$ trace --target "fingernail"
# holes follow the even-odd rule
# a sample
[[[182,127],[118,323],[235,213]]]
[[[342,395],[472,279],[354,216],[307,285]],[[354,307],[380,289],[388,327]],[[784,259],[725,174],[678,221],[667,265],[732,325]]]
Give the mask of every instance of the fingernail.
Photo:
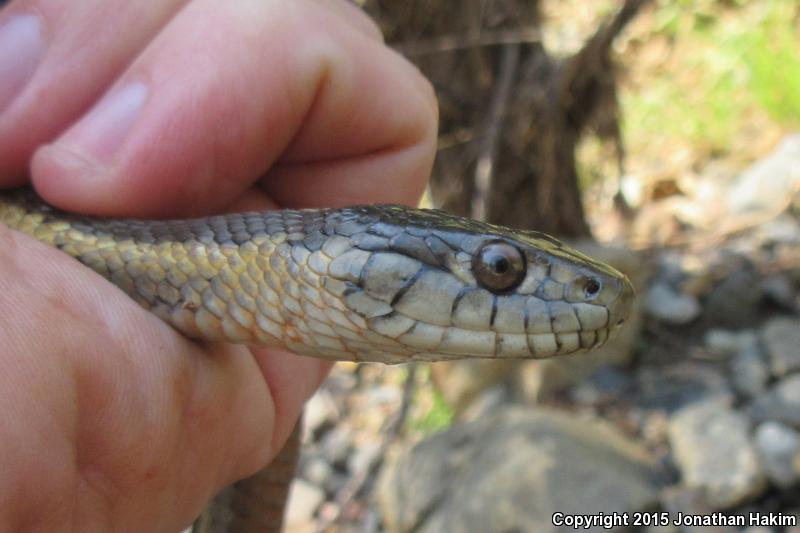
[[[30,79],[35,71],[44,48],[41,20],[37,15],[25,14],[14,16],[0,24],[0,69],[0,111],[6,109]]]
[[[123,143],[136,121],[148,95],[148,87],[142,82],[133,82],[125,86],[114,90],[100,101],[89,113],[67,132],[59,142],[68,145],[82,155],[87,156],[100,163],[106,163],[110,161]]]

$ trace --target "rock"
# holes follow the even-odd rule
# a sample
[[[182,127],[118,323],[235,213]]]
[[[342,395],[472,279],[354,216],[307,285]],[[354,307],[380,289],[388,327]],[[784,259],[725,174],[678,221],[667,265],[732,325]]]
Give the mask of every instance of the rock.
[[[707,501],[713,510],[727,509],[761,494],[766,488],[766,478],[759,462],[758,455],[749,438],[749,422],[747,417],[728,406],[727,402],[712,399],[688,406],[675,413],[670,421],[669,438],[675,460],[682,474],[684,485],[702,490]]]
[[[572,399],[577,403],[588,405],[597,405],[614,401],[628,392],[632,384],[632,380],[630,375],[610,365],[605,365],[600,367],[587,379],[577,384],[571,392]]]
[[[704,344],[708,350],[717,354],[724,355],[734,353],[743,348],[747,341],[746,338],[749,337],[755,341],[755,334],[749,331],[743,332],[739,332],[722,329],[709,329],[704,336]]]
[[[312,521],[316,510],[324,500],[325,496],[323,491],[310,483],[299,478],[295,478],[291,483],[287,505],[285,512],[285,520],[287,528],[305,524]]]
[[[765,422],[758,427],[755,436],[755,441],[765,472],[772,483],[781,488],[787,488],[795,484],[800,478],[800,433],[782,424],[775,422]]]
[[[701,490],[678,486],[666,488],[661,494],[662,507],[669,513],[671,520],[676,521],[680,516],[689,517],[701,517],[713,515],[714,509],[708,502],[705,493]],[[696,526],[683,523],[675,529],[681,533],[738,533],[738,528],[723,526]]]
[[[721,263],[714,271],[714,276],[721,276],[721,280],[712,287],[705,299],[703,313],[704,318],[708,324],[730,328],[740,328],[747,327],[755,323],[758,317],[760,304],[763,297],[762,287],[760,283],[761,276],[752,260],[741,255],[726,254]]]
[[[328,488],[334,475],[333,469],[324,459],[317,457],[313,457],[308,460],[307,464],[304,465],[302,471],[305,478],[318,487]]]
[[[800,320],[784,317],[779,317],[771,320],[765,325],[762,331],[763,339],[770,362],[773,375],[777,377],[782,377],[794,371],[800,370]]]
[[[659,255],[657,261],[658,266],[656,278],[666,283],[671,286],[679,286],[686,280],[689,275],[686,266],[686,254],[673,249],[664,249]]]
[[[727,401],[732,399],[733,395],[730,389],[726,378],[716,365],[707,364],[690,361],[681,361],[664,367],[650,366],[645,366],[637,373],[638,397],[636,401],[642,408],[672,412],[680,409],[685,406],[704,399],[717,398]]]
[[[762,289],[767,298],[787,311],[795,313],[800,311],[800,306],[798,306],[797,293],[794,287],[792,279],[786,273],[775,273],[765,277],[761,283]],[[794,228],[796,232],[798,228]]]
[[[740,336],[740,346],[731,359],[730,364],[730,378],[735,390],[747,398],[754,398],[763,393],[766,389],[770,377],[770,373],[756,335],[750,332]]]
[[[444,531],[470,531],[493,532],[522,531],[552,532],[564,530],[553,525],[553,513],[606,514],[648,509],[657,502],[658,488],[654,463],[642,446],[626,438],[605,422],[548,409],[535,410],[514,408],[474,422],[454,426],[406,450],[386,465],[379,482],[378,497],[389,531],[415,531],[420,533]],[[603,531],[601,526],[588,531]]]
[[[641,420],[636,425],[639,429],[643,442],[648,445],[651,449],[665,449],[664,445],[667,441],[669,422],[668,416],[664,411],[656,410],[642,410],[640,415]],[[665,459],[666,457],[662,455],[660,459]]]
[[[353,434],[351,429],[344,424],[340,424],[324,435],[320,443],[320,451],[323,458],[331,465],[335,468],[345,469],[347,461],[352,449]]]
[[[381,406],[390,406],[394,407],[399,406],[402,400],[402,388],[392,385],[381,385],[383,386],[370,387],[366,392],[368,405]]]
[[[335,404],[329,392],[324,389],[320,389],[312,396],[306,404],[304,409],[302,421],[303,425],[303,431],[305,435],[313,435],[325,425],[336,419],[337,411]]]
[[[800,134],[788,135],[773,151],[750,166],[737,178],[727,194],[727,203],[729,214],[736,217],[754,217],[765,216],[782,210],[787,198],[791,198],[800,183]]]
[[[701,314],[701,305],[694,296],[681,294],[665,283],[656,281],[647,292],[644,299],[644,308],[648,315],[663,323],[673,325],[683,325],[689,323]]]
[[[353,475],[357,475],[362,474],[367,471],[383,450],[380,442],[376,440],[361,444],[355,448],[348,460],[348,471]]]
[[[778,382],[751,404],[750,412],[752,417],[757,421],[771,420],[781,422],[795,428],[800,428],[800,374],[793,374]]]

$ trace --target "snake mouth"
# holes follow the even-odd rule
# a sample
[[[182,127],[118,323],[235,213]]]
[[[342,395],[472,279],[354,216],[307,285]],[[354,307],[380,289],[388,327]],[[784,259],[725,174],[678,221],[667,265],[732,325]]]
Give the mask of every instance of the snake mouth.
[[[429,360],[445,356],[450,359],[469,357],[477,357],[495,359],[513,359],[530,358],[541,359],[581,352],[600,347],[616,334],[620,328],[615,326],[589,331],[578,331],[534,334],[522,333],[481,332],[449,328],[436,343],[421,347],[422,332],[411,331],[396,340],[414,352],[411,357],[415,360]]]
[[[450,359],[459,357],[500,358],[546,358],[585,351],[601,346],[616,334],[628,313],[628,297],[620,298],[625,291],[621,285],[617,298],[607,306],[582,302],[570,303],[562,300],[546,302],[533,298],[513,297],[514,306],[495,306],[491,318],[478,312],[471,314],[453,312],[448,319],[433,323],[425,319],[431,313],[416,313],[412,316],[387,306],[388,313],[368,318],[366,322],[368,329],[384,338],[383,349],[390,352],[393,347],[404,353],[411,353],[413,359],[434,360],[440,355]]]
[[[527,334],[526,339],[530,353],[522,357],[545,358],[582,352],[602,346],[611,338],[615,336],[619,329],[617,326],[603,327],[593,330],[579,330],[540,334]],[[501,350],[496,357],[509,357]]]
[[[543,359],[579,353],[598,348],[604,344],[615,335],[617,328],[612,327],[590,332],[528,335],[520,334],[497,334],[498,339],[494,348],[490,351],[484,352],[477,349],[476,345],[455,345],[451,343],[443,344],[437,351],[435,357],[426,351],[415,352],[409,357],[413,360],[426,361],[448,359],[459,359],[470,356],[491,359]],[[590,341],[593,334],[594,340]]]

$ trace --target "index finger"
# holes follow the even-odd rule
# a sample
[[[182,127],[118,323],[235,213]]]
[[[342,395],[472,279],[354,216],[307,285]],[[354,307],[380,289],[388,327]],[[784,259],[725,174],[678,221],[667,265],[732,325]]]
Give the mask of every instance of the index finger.
[[[251,1],[230,3],[200,0],[185,6],[97,104],[60,138],[36,152],[32,169],[34,185],[48,201],[65,209],[96,214],[135,216],[191,215],[224,209],[264,176],[261,185],[283,205],[325,205],[379,201],[414,203],[424,187],[435,151],[436,105],[430,86],[416,69],[363,28],[363,21],[352,23],[341,12],[316,2]]]

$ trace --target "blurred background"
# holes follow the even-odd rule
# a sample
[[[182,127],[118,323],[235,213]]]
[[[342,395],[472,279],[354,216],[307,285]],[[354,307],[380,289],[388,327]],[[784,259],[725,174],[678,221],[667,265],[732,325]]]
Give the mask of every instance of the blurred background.
[[[339,364],[305,411],[303,453],[288,508],[287,531],[571,531],[553,524],[554,513],[631,517],[618,531],[695,531],[800,532],[800,247],[800,3],[793,0],[591,0],[443,0],[411,1],[365,0],[359,4],[380,23],[388,43],[417,64],[435,86],[440,102],[439,152],[426,204],[475,218],[552,233],[626,272],[637,287],[640,309],[623,334],[598,352],[549,361],[443,363],[393,367]],[[673,524],[680,514],[696,517],[696,524]]]

